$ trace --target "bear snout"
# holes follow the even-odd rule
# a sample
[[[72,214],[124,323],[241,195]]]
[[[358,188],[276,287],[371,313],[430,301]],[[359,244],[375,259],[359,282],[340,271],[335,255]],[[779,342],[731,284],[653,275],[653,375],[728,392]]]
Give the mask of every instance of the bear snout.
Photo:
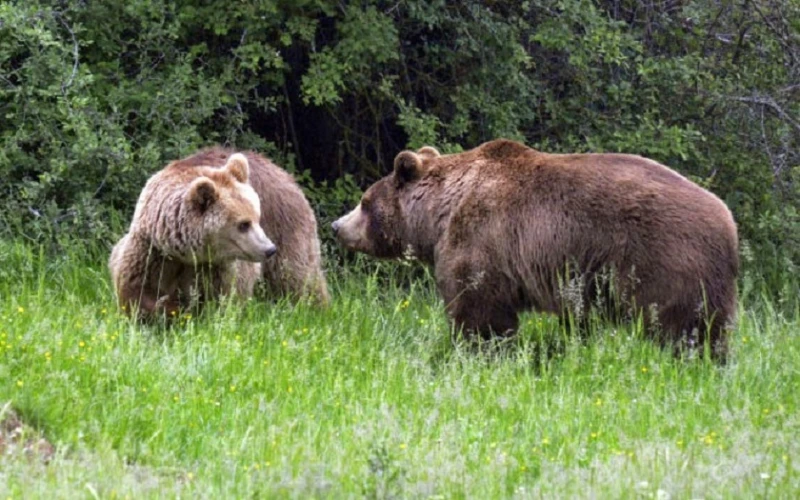
[[[269,246],[265,252],[265,255],[267,259],[271,257],[277,253],[277,248],[278,247],[273,244]]]
[[[333,231],[334,236],[336,236],[341,226],[341,219],[337,219],[337,220],[333,222],[331,226]]]

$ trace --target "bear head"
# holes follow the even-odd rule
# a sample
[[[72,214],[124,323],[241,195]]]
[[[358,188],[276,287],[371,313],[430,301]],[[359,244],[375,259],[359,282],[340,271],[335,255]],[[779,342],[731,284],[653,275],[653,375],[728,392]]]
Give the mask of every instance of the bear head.
[[[183,237],[189,244],[177,257],[190,262],[221,262],[235,260],[260,262],[275,254],[277,249],[273,242],[268,238],[259,223],[261,213],[259,197],[248,182],[249,164],[245,155],[237,153],[230,156],[223,168],[203,167],[199,169],[200,175],[190,183],[183,198],[183,220],[185,224]]]
[[[409,227],[408,208],[413,197],[412,193],[429,171],[429,161],[439,157],[440,153],[434,147],[426,146],[417,151],[403,151],[395,158],[393,172],[375,183],[365,192],[358,206],[353,210],[333,223],[332,228],[339,242],[347,249],[364,253],[379,258],[399,258],[413,245],[409,237],[412,232]]]

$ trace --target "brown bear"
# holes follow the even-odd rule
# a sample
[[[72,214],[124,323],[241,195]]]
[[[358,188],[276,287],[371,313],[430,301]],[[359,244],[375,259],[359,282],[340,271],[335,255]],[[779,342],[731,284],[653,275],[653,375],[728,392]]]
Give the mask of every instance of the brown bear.
[[[253,152],[241,153],[218,147],[205,150],[170,164],[149,179],[139,198],[129,231],[113,248],[109,265],[120,304],[128,312],[138,311],[143,319],[164,313],[171,315],[194,300],[202,300],[236,291],[239,296],[250,297],[257,281],[262,278],[268,293],[275,295],[309,296],[322,305],[328,302],[327,286],[322,272],[320,250],[315,217],[303,193],[290,175],[265,158]]]
[[[571,311],[577,315],[608,297],[624,302],[627,315],[641,311],[648,331],[670,344],[708,340],[714,355],[723,361],[727,350],[727,334],[736,313],[736,279],[738,272],[737,228],[729,210],[719,198],[665,166],[643,157],[623,154],[547,154],[502,138],[462,153],[441,156],[434,147],[402,152],[395,159],[393,172],[367,189],[358,207],[332,224],[336,236],[345,247],[381,258],[396,258],[408,253],[433,266],[438,289],[456,326],[468,333],[505,334],[518,329],[518,312],[529,309],[560,314]]]

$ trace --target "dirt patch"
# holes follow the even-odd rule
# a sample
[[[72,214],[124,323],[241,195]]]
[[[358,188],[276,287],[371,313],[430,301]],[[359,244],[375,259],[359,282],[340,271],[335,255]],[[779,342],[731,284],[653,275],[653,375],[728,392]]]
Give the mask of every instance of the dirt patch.
[[[55,452],[55,447],[50,443],[36,430],[30,426],[25,424],[19,416],[11,407],[11,402],[0,405],[0,456],[23,455],[31,459],[37,459],[47,462],[51,459]]]

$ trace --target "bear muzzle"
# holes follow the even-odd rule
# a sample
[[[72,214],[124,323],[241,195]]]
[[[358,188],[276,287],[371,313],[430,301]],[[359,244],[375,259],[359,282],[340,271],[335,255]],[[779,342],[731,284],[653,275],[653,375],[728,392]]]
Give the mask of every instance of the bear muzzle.
[[[331,226],[334,235],[340,245],[349,250],[367,253],[369,253],[368,239],[365,231],[366,221],[359,205],[356,209],[336,220]]]
[[[277,246],[272,241],[257,224],[248,234],[249,243],[242,249],[249,248],[245,253],[248,254],[248,259],[256,262],[261,261],[265,261],[276,254],[278,250]]]

